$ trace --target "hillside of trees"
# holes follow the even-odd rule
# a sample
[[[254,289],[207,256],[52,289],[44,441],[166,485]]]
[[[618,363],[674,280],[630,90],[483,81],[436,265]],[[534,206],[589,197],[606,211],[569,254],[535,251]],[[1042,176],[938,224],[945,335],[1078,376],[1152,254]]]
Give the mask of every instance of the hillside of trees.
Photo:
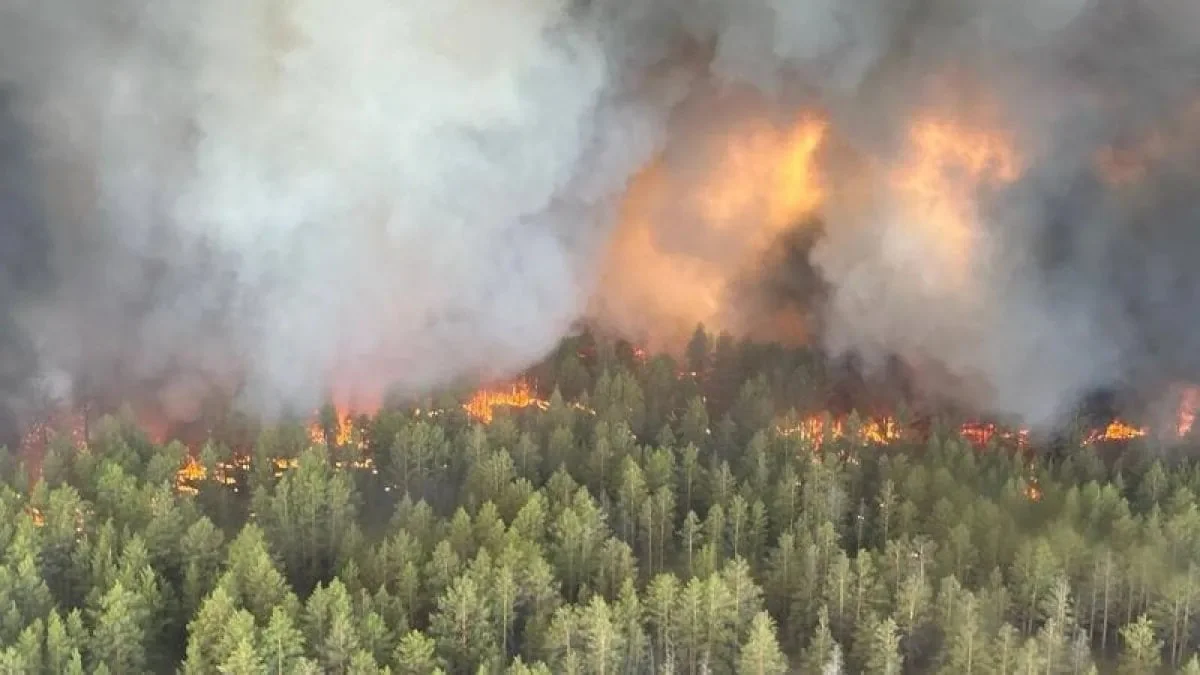
[[[314,435],[302,422],[265,427],[231,417],[203,444],[153,443],[126,414],[92,423],[86,444],[65,434],[54,437],[35,468],[18,453],[4,453],[0,473],[0,673],[578,673],[901,674],[1200,673],[1200,465],[1186,452],[1167,453],[1140,437],[1110,447],[1073,437],[1048,454],[997,432],[981,442],[961,433],[958,419],[928,419],[921,434],[879,433],[873,413],[823,414],[831,395],[827,364],[809,352],[714,339],[699,332],[681,361],[578,338],[530,373],[545,400],[490,406],[486,420],[454,394],[347,420],[327,408]]]

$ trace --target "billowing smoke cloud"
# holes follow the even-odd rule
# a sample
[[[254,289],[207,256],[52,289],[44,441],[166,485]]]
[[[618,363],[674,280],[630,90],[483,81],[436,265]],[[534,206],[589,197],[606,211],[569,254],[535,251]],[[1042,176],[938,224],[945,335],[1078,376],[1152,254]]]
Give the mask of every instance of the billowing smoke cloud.
[[[594,246],[600,202],[620,185],[583,185],[585,168],[612,162],[613,175],[626,175],[642,158],[603,157],[599,142],[620,110],[606,108],[615,81],[598,33],[573,21],[561,2],[437,3],[428,7],[380,0],[110,3],[55,0],[5,8],[0,36],[4,69],[26,129],[36,138],[57,286],[19,309],[36,341],[43,371],[70,373],[77,388],[89,383],[150,388],[172,416],[185,417],[207,389],[234,388],[260,413],[315,406],[336,387],[373,397],[390,383],[418,391],[456,377],[516,370],[545,353],[575,317],[586,293],[588,251]]]
[[[13,118],[0,120],[0,242],[5,245],[0,293],[8,323],[1,366],[18,401],[34,387],[51,396],[146,395],[175,419],[190,419],[207,392],[233,394],[258,414],[309,409],[333,392],[370,406],[387,387],[417,393],[458,379],[512,373],[546,353],[572,322],[586,313],[639,339],[668,341],[702,321],[718,327],[797,335],[877,360],[895,354],[940,375],[934,386],[989,409],[1047,423],[1089,388],[1136,376],[1185,377],[1200,364],[1195,337],[1197,222],[1185,194],[1195,166],[1177,161],[1178,144],[1200,138],[1182,119],[1200,53],[1200,12],[1187,0],[886,1],[882,0],[462,0],[424,4],[382,0],[0,1],[0,84]],[[1115,164],[1096,159],[1123,142],[1137,174],[1116,185]],[[804,296],[802,304],[765,296],[764,269],[772,284]],[[1144,138],[1172,123],[1171,138],[1156,146]],[[807,242],[802,256],[778,254],[797,241]]]

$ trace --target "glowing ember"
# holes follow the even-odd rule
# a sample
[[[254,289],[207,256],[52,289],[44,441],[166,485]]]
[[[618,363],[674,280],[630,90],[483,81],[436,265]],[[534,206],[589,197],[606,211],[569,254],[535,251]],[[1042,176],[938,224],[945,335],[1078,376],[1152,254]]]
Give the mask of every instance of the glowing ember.
[[[887,444],[903,438],[903,430],[893,418],[888,417],[881,420],[870,420],[865,423],[860,430],[861,437],[868,443],[881,444]]]
[[[1040,501],[1042,497],[1042,492],[1036,479],[1032,478],[1026,483],[1025,494],[1030,501],[1036,502]]]
[[[284,472],[288,470],[297,468],[299,464],[298,458],[275,458],[271,461],[275,470],[276,476],[280,476]]]
[[[1019,449],[1026,449],[1029,444],[1029,430],[1021,429],[1014,431],[1002,429],[991,423],[969,422],[963,424],[960,428],[960,435],[969,442],[978,447],[985,447],[994,439],[1012,443]]]
[[[45,521],[44,516],[40,510],[35,507],[29,506],[27,505],[24,509],[27,515],[29,515],[35,526],[40,527],[44,526]]]
[[[20,444],[20,455],[37,464],[52,440],[58,437],[66,437],[72,446],[83,449],[87,444],[87,410],[73,410],[65,409],[56,411],[30,425],[22,437]]]
[[[494,410],[498,407],[521,408],[535,406],[543,410],[548,408],[548,402],[537,398],[528,382],[521,380],[504,389],[486,389],[476,392],[472,397],[463,407],[472,419],[485,424],[490,423],[494,417]]]

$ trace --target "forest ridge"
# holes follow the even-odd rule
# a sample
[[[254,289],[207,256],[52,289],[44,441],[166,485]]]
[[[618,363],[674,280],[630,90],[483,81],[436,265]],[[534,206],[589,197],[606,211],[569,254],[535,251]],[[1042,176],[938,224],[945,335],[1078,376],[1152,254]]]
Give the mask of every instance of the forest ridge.
[[[301,424],[262,427],[231,417],[190,460],[187,446],[153,441],[127,416],[108,417],[92,425],[85,443],[66,435],[51,439],[34,477],[16,453],[0,465],[0,672],[10,673],[879,673],[1199,673],[1197,604],[1200,600],[1200,466],[1185,452],[1164,454],[1143,434],[1080,435],[1053,454],[1034,452],[1019,434],[964,435],[961,425],[935,419],[924,435],[896,434],[876,443],[870,415],[828,418],[818,434],[798,427],[828,396],[824,365],[808,352],[701,337],[680,364],[601,343],[584,349],[571,341],[532,374],[549,394],[541,405],[487,405],[452,395],[347,421],[327,410],[316,434]]]

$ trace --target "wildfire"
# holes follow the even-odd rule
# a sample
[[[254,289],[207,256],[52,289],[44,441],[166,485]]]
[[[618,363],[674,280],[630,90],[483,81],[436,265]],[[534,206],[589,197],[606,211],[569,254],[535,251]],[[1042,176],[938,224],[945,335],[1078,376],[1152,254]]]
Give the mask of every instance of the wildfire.
[[[1026,449],[1029,444],[1029,433],[1028,429],[1008,430],[1002,429],[991,423],[967,422],[960,426],[960,435],[974,445],[981,447],[987,446],[993,439],[997,439],[1012,443],[1019,449]]]
[[[185,461],[183,468],[181,468],[178,474],[178,478],[183,481],[194,482],[198,482],[204,480],[207,475],[207,471],[203,465],[199,463],[195,457],[189,455]]]
[[[815,415],[804,419],[794,424],[777,428],[779,434],[785,436],[797,435],[820,448],[826,438],[839,439],[847,436],[847,425],[845,419],[834,419],[826,415]],[[888,445],[904,437],[904,429],[891,416],[877,419],[867,419],[860,424],[853,437],[858,443],[866,445]]]
[[[1133,426],[1120,420],[1113,420],[1104,428],[1091,431],[1084,439],[1084,444],[1090,444],[1101,442],[1126,441],[1146,436],[1148,432],[1146,428]]]
[[[824,196],[813,159],[824,138],[826,129],[824,122],[811,118],[802,118],[789,128],[782,129],[761,121],[750,124],[727,141],[717,170],[710,172],[697,194],[701,196],[700,210],[707,220],[721,228],[739,228],[746,224],[747,217],[753,215],[766,226],[763,230],[749,233],[759,238],[759,246],[769,244],[774,235],[817,207]]]
[[[736,278],[765,256],[778,236],[818,209],[825,196],[816,156],[826,136],[826,122],[807,115],[784,125],[761,119],[745,123],[686,151],[704,155],[703,160],[673,163],[669,154],[653,162],[631,181],[622,205],[617,233],[607,259],[594,310],[616,326],[632,321],[627,333],[636,335],[648,319],[667,332],[674,328],[681,343],[699,322],[716,329],[732,328],[727,293]],[[705,167],[698,176],[696,166]]]
[[[43,527],[45,523],[44,515],[38,508],[28,505],[26,505],[24,509],[26,514],[30,516],[31,519],[36,527]]]
[[[65,436],[75,448],[84,448],[87,444],[87,410],[62,409],[51,413],[35,422],[25,432],[20,441],[20,453],[26,460],[39,465],[46,449],[55,437]]]
[[[1200,387],[1189,386],[1185,388],[1182,394],[1177,414],[1176,434],[1181,438],[1187,436],[1191,431],[1195,421],[1197,408],[1200,407]]]
[[[829,440],[846,439],[863,446],[884,446],[920,437],[916,429],[906,427],[892,416],[866,417],[852,424],[850,417],[835,418],[826,413],[782,421],[775,430],[782,436],[797,435],[819,448]],[[538,398],[531,382],[521,379],[504,386],[478,390],[463,407],[471,419],[487,424],[493,421],[497,408],[549,408],[548,401]],[[241,453],[210,468],[200,463],[193,451],[186,457],[176,473],[175,487],[180,494],[197,494],[201,483],[209,479],[237,490],[253,461],[249,455]],[[40,448],[49,438],[66,433],[78,447],[86,446],[85,416],[82,411],[61,411],[43,419],[26,433],[23,448],[36,444]],[[1029,448],[1029,431],[1022,429],[1010,430],[986,422],[966,422],[959,427],[959,435],[976,447],[983,447],[1001,439],[1019,450]],[[1114,419],[1103,428],[1093,429],[1083,437],[1082,445],[1127,441],[1149,435],[1149,428]],[[1182,388],[1176,423],[1171,429],[1180,438],[1187,436],[1192,429],[1200,402],[1200,385]],[[349,408],[337,407],[334,416],[335,443],[342,447],[354,444],[357,435]],[[359,456],[352,458],[335,458],[336,468],[377,471],[371,456]],[[299,465],[296,457],[277,457],[270,460],[274,475],[278,477]],[[328,422],[314,421],[308,427],[313,443],[324,443]],[[1026,496],[1034,502],[1042,497],[1035,478],[1030,477],[1025,488]]]
[[[1042,491],[1036,478],[1032,478],[1027,481],[1025,489],[1025,495],[1030,501],[1037,502],[1041,500],[1042,496]]]
[[[1007,184],[1016,180],[1023,169],[1011,139],[1000,133],[974,129],[955,122],[931,117],[918,120],[910,129],[908,154],[892,175],[891,183],[899,199],[904,221],[898,235],[911,242],[919,242],[922,268],[928,271],[941,269],[952,275],[952,280],[930,280],[931,289],[960,288],[970,276],[968,271],[978,256],[978,215],[975,209],[975,192],[981,187]]]
[[[1133,186],[1140,182],[1153,166],[1166,160],[1182,146],[1194,147],[1196,140],[1200,138],[1200,96],[1182,106],[1165,120],[1160,121],[1158,125],[1139,135],[1102,149],[1093,157],[1093,164],[1100,178],[1113,188]]]
[[[176,474],[175,485],[177,492],[195,495],[200,491],[194,486],[207,478],[207,470],[194,456],[188,455],[183,466],[179,470]]]
[[[496,389],[483,389],[475,393],[472,397],[463,407],[472,419],[485,424],[490,423],[494,417],[494,410],[498,407],[523,408],[534,406],[544,410],[548,407],[548,403],[536,397],[532,387],[524,380],[519,380],[506,388]]]
[[[792,424],[783,424],[776,429],[779,434],[785,436],[798,435],[820,448],[825,439],[841,439],[848,436],[846,419],[835,419],[823,414],[810,416]],[[894,417],[885,416],[862,420],[854,437],[862,445],[887,445],[915,437],[913,430],[904,428]],[[985,447],[994,439],[1005,441],[1019,449],[1029,448],[1029,430],[1005,430],[992,423],[976,422],[965,422],[959,429],[960,436],[976,447]]]
[[[332,424],[333,443],[340,448],[352,444],[354,436],[353,414],[349,408],[341,406],[335,406]],[[322,419],[322,414],[318,412],[308,426],[309,437],[312,443],[320,445],[327,443],[325,424],[325,420]]]

